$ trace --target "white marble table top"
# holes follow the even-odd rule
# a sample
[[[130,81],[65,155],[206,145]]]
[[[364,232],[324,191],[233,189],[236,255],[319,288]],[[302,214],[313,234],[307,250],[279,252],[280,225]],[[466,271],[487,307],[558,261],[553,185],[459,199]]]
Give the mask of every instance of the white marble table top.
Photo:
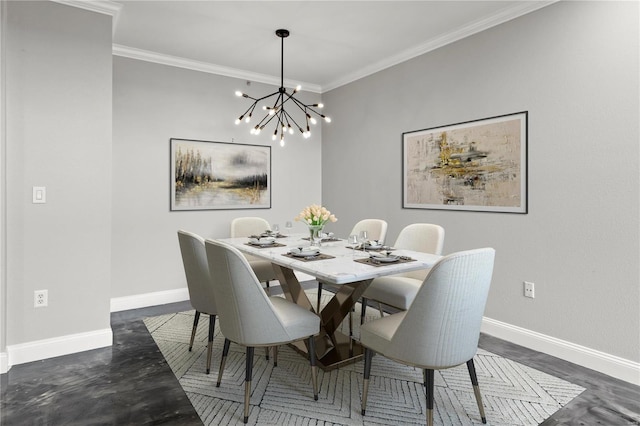
[[[281,247],[259,247],[247,245],[249,239],[245,237],[217,239],[236,248],[240,251],[285,267],[313,276],[325,282],[335,284],[343,284],[371,279],[388,275],[429,268],[442,256],[401,249],[393,250],[393,255],[408,256],[417,260],[412,262],[398,263],[390,263],[383,266],[373,266],[353,261],[354,259],[370,257],[368,253],[348,248],[345,240],[323,243],[320,249],[321,253],[333,256],[335,258],[310,261],[299,260],[284,255],[292,248],[310,246],[310,241],[301,239],[306,235],[299,234],[276,239],[276,243],[285,245]]]

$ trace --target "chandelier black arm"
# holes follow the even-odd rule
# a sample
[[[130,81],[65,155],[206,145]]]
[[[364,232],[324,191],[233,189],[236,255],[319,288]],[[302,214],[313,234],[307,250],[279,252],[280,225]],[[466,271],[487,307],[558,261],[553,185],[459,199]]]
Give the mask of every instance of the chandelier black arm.
[[[310,111],[314,113],[315,113],[318,117],[325,118],[325,115],[317,111],[312,108],[312,105],[308,105],[303,103],[295,98],[296,97],[291,97],[292,101],[293,99],[295,103],[306,115],[307,111]]]
[[[301,127],[298,123],[289,113],[284,110],[283,110],[286,115],[295,125],[301,133],[305,133],[304,132]]]
[[[250,111],[253,112],[253,108],[254,110],[257,104],[257,101],[255,101],[239,118],[239,120],[242,120]]]
[[[277,117],[279,115],[278,113],[272,114],[267,113],[256,126],[260,129],[262,129],[268,125],[270,121]],[[275,109],[278,108],[278,101],[282,95],[281,93],[279,92],[275,92],[270,95],[266,97],[268,97],[272,96],[276,94],[280,93],[281,96],[278,96],[275,103],[273,108],[271,109]],[[280,121],[279,117],[278,119],[278,123]]]

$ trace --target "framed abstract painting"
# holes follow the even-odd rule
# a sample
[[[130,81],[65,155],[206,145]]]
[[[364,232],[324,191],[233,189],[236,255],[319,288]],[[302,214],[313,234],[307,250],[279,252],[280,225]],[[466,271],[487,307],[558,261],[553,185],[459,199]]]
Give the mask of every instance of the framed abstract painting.
[[[170,211],[238,209],[264,209],[271,208],[271,146],[264,146],[170,138],[171,193],[170,200]]]
[[[402,133],[403,179],[403,208],[456,210],[519,213],[527,213],[527,127],[528,111]]]

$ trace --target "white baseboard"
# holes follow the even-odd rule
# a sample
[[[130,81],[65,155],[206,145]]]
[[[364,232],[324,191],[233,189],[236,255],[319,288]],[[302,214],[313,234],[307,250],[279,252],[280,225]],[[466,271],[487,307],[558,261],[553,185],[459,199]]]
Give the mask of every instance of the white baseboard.
[[[160,305],[185,301],[189,300],[188,288],[184,288],[164,291],[112,298],[110,304],[110,312],[118,312],[126,310],[136,309]],[[314,277],[301,273],[295,273],[300,282],[315,279]],[[278,281],[272,281],[269,285],[272,287],[281,285]]]
[[[4,374],[5,373],[9,370],[8,361],[8,356],[6,352],[0,352],[0,374]]]
[[[189,300],[188,288],[184,288],[136,295],[122,297],[112,298],[110,305],[111,312],[116,312],[133,309],[137,309],[147,307],[161,305]]]
[[[484,317],[481,329],[482,332],[513,343],[574,363],[636,385],[640,385],[640,363],[629,360],[579,345],[516,326],[489,318]]]
[[[25,363],[99,348],[111,346],[113,342],[113,336],[111,328],[63,336],[7,346],[7,371],[11,366]]]

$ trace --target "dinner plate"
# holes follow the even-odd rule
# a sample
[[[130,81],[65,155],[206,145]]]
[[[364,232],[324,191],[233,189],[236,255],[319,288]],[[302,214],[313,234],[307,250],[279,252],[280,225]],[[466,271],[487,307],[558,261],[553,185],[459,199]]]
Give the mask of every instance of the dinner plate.
[[[314,250],[304,250],[304,249],[301,251],[297,249],[293,249],[288,252],[293,256],[298,257],[302,257],[315,256],[321,253],[320,252],[320,251],[316,249]]]
[[[275,244],[275,239],[272,237],[268,237],[264,238],[260,238],[260,239],[255,238],[251,238],[249,242],[253,245],[260,246],[269,246]]]
[[[400,259],[396,256],[373,256],[375,257],[371,257],[374,261],[378,261],[382,263],[390,263],[398,261]]]

